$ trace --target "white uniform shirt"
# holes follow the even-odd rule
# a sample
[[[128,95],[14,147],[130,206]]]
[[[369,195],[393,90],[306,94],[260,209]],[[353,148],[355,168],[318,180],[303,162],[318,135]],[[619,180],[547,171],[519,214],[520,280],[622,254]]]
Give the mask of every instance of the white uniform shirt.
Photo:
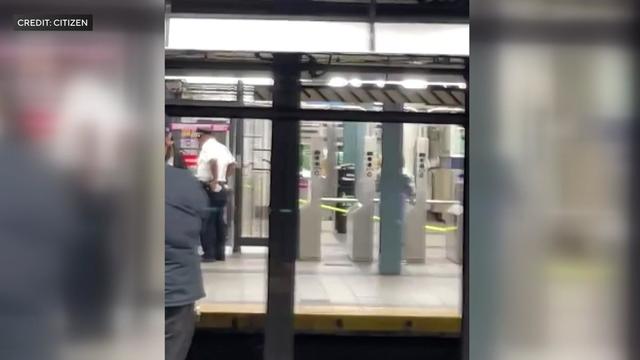
[[[207,182],[213,179],[210,169],[209,162],[214,159],[217,159],[218,169],[218,181],[226,181],[226,174],[227,168],[230,164],[235,163],[235,159],[227,147],[219,142],[211,136],[203,145],[197,160],[196,176],[200,181]]]

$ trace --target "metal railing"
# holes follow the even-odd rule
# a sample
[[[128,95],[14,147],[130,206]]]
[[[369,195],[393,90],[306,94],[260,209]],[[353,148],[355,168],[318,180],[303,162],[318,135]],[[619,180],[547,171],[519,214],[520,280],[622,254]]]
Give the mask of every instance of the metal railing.
[[[325,197],[321,198],[321,202],[336,203],[350,203],[354,204],[359,202],[357,198],[344,198]],[[425,225],[425,230],[435,231],[444,233],[449,232],[456,231],[458,228],[455,226],[447,226]],[[425,201],[425,203],[430,204],[447,204],[456,205],[462,203],[457,200],[440,200],[430,199]],[[320,207],[326,210],[333,211],[344,214],[348,213],[349,209],[324,204]],[[372,220],[376,221],[380,221],[380,216],[373,216]],[[304,204],[308,203],[308,201],[303,199],[299,199],[299,203]],[[380,199],[374,198],[374,202],[378,203]]]

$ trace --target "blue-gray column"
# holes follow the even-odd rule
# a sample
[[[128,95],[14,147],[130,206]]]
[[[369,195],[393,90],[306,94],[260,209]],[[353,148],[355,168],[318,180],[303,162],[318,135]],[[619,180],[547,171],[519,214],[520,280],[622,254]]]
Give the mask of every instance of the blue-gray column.
[[[336,165],[337,167],[337,153],[338,149],[337,146],[336,123],[328,123],[326,129],[326,136],[327,152],[326,161],[327,167],[325,177],[323,193],[325,197],[335,197],[337,194],[337,185],[338,183]]]
[[[367,124],[365,123],[345,122],[343,126],[343,163],[350,163],[355,164],[356,174],[361,174],[362,170],[362,153],[364,146],[364,138],[366,134],[366,130]]]
[[[399,275],[401,271],[403,230],[404,230],[404,215],[403,178],[402,174],[403,164],[403,123],[384,123],[382,137],[382,166],[380,182],[380,205],[379,209],[380,219],[380,240],[379,273],[385,275]]]

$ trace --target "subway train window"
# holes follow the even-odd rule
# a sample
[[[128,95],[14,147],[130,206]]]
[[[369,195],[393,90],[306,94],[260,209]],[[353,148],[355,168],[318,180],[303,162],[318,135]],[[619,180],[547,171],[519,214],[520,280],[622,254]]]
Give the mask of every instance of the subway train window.
[[[200,317],[191,358],[207,358],[215,346],[207,342],[213,331],[257,334],[264,358],[279,359],[293,345],[302,349],[309,345],[299,336],[348,334],[366,337],[386,334],[424,338],[443,344],[451,354],[457,351],[462,327],[466,101],[465,60],[460,57],[449,58],[327,54],[297,54],[185,51],[167,51],[167,65],[172,69],[165,78],[167,120],[175,147],[168,161],[193,173],[209,197],[209,211],[214,223],[205,222],[199,252],[206,296],[198,302]],[[214,171],[223,182],[224,197],[208,188]],[[208,168],[210,142],[216,143],[216,168]],[[233,163],[231,173],[218,169]],[[420,345],[427,355],[434,349]]]
[[[300,108],[348,113],[352,117],[330,121],[302,121],[300,127],[299,238],[296,263],[295,310],[298,316],[323,316],[326,321],[313,323],[303,330],[342,332],[415,334],[436,333],[461,334],[465,144],[465,129],[456,123],[465,112],[465,93],[467,85],[462,72],[464,62],[454,57],[445,65],[432,66],[429,59],[407,61],[401,57],[386,59],[383,67],[375,65],[373,58],[353,55],[329,56],[318,55],[313,61],[325,64],[332,70],[319,74],[302,71],[300,83]],[[362,112],[379,112],[381,122],[357,121]],[[416,123],[404,122],[401,113],[423,113]],[[440,124],[428,124],[431,118],[442,120]]]
[[[454,125],[302,121],[301,125],[300,178],[300,231],[296,272],[296,313],[322,315],[337,319],[358,317],[359,321],[317,322],[308,330],[325,331],[329,330],[383,332],[428,332],[459,333],[462,301],[462,228],[464,176],[464,128]],[[434,318],[440,320],[439,326],[433,326]]]
[[[265,314],[267,269],[266,271],[270,169],[271,121],[261,119],[238,119],[203,117],[167,117],[167,128],[174,144],[167,157],[167,163],[190,173],[201,185],[208,202],[203,221],[198,251],[205,295],[197,304],[200,317],[200,325],[216,328],[225,327],[239,314]],[[211,157],[217,161],[217,188],[211,185],[211,173],[207,161]]]

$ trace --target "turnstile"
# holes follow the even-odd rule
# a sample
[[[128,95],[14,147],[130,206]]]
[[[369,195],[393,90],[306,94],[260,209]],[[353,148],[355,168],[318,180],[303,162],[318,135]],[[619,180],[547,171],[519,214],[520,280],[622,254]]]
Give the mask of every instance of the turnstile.
[[[456,185],[463,173],[463,169],[441,168],[435,168],[430,170],[432,178],[432,199],[449,200],[459,200],[456,194]],[[430,210],[437,213],[445,214],[449,211],[450,204],[436,204],[431,206]]]
[[[457,229],[446,234],[446,255],[448,259],[456,263],[460,264],[462,263],[463,249],[463,212],[464,210],[461,205],[456,205],[458,206],[451,207],[447,215],[444,216],[446,222],[448,226],[455,226]],[[461,179],[455,184],[455,194],[457,199],[462,200],[464,186]]]
[[[347,238],[348,254],[351,260],[357,262],[371,262],[373,259],[373,246],[374,228],[373,220],[375,213],[375,205],[374,201],[375,193],[375,182],[376,176],[375,161],[377,149],[377,140],[375,136],[366,136],[364,140],[364,146],[361,154],[363,167],[361,167],[356,175],[356,196],[359,202],[351,208],[347,214]]]
[[[319,136],[313,136],[310,141],[311,163],[311,172],[309,182],[308,196],[304,203],[300,209],[300,227],[299,238],[300,240],[298,256],[300,260],[320,260],[321,256],[321,244],[322,222],[323,212],[321,206],[322,197],[324,190],[324,180],[321,165],[323,158],[324,140]]]
[[[429,141],[427,137],[419,137],[416,141],[415,176],[415,202],[407,212],[404,233],[404,259],[408,262],[422,263],[425,262],[426,244],[425,236],[426,214],[427,207],[426,202],[428,195],[429,182],[428,177],[429,162],[428,157]]]
[[[355,194],[355,168],[354,164],[343,164],[337,169],[338,179],[337,196],[340,198],[353,198]],[[341,212],[336,212],[335,217],[335,230],[337,234],[346,234],[347,230],[347,215]],[[350,207],[350,203],[336,203],[336,208],[347,209]]]

